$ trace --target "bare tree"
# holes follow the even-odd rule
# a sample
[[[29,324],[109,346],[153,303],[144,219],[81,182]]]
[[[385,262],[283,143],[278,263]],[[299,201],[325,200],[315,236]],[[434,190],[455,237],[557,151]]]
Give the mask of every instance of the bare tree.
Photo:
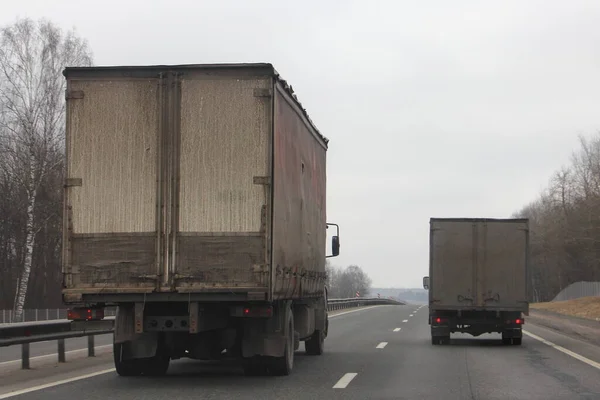
[[[595,281],[600,280],[600,133],[588,139],[580,137],[580,149],[573,154],[570,166],[561,168],[552,178],[548,187],[541,195],[539,199],[525,207],[515,215],[530,218],[531,269],[532,301],[548,301],[569,284],[582,280]]]
[[[61,72],[65,66],[86,66],[92,64],[92,57],[87,44],[72,31],[65,33],[50,22],[43,20],[35,22],[29,19],[19,19],[14,24],[0,29],[0,106],[3,114],[0,129],[0,147],[4,160],[3,169],[17,184],[23,195],[23,201],[14,207],[22,207],[24,214],[23,234],[24,244],[20,262],[21,266],[17,280],[13,305],[15,321],[20,321],[23,314],[36,246],[36,236],[46,223],[36,218],[40,214],[38,204],[41,188],[53,173],[60,172],[62,168],[65,110],[64,93],[66,84]]]
[[[328,298],[339,298],[340,293],[339,292],[339,280],[341,273],[340,269],[333,266],[327,259],[326,264],[326,277],[327,275],[326,283],[328,290]]]
[[[355,265],[351,265],[342,272],[339,278],[339,287],[340,297],[347,298],[355,297],[357,292],[362,297],[368,296],[371,286],[371,280],[367,274],[360,267]]]
[[[341,269],[331,265],[327,261],[326,266],[329,298],[351,298],[355,297],[357,292],[363,297],[368,296],[370,291],[372,282],[369,276],[358,266],[352,265],[344,269]]]

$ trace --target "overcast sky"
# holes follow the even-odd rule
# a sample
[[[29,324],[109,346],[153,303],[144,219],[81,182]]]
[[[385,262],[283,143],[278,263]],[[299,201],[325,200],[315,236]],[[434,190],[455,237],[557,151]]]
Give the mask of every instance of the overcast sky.
[[[97,65],[205,63],[212,62],[270,62],[289,81],[320,131],[331,140],[328,156],[328,219],[341,225],[341,256],[332,260],[334,265],[358,264],[366,270],[376,287],[421,287],[421,278],[428,273],[428,223],[430,217],[507,217],[537,197],[554,171],[567,164],[581,134],[590,135],[600,130],[600,1],[476,1],[378,1],[374,0],[338,1],[213,1],[113,1],[23,0],[2,2],[0,24],[13,23],[16,17],[48,18],[65,29],[73,28],[90,43]]]

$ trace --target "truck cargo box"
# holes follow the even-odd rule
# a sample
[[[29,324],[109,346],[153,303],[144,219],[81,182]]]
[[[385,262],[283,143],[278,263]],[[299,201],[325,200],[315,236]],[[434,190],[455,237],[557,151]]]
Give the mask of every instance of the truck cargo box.
[[[528,315],[529,308],[528,297],[528,219],[492,219],[430,218],[430,265],[429,286],[430,310],[490,310],[519,311]]]
[[[320,134],[288,85],[269,64],[215,64],[209,65],[67,68],[64,73],[67,80],[66,180],[65,191],[63,263],[64,281],[63,299],[67,304],[88,301],[120,301],[161,292],[166,300],[175,293],[196,298],[230,299],[271,300],[322,296],[325,282],[326,234],[326,153],[328,140]]]

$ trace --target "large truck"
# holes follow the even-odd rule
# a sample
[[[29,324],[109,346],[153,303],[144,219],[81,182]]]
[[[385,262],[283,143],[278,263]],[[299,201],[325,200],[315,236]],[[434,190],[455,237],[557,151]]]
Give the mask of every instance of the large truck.
[[[307,354],[322,355],[328,328],[325,258],[339,255],[339,226],[326,223],[326,153],[329,141],[316,128],[291,88],[269,63],[66,68],[66,176],[64,200],[63,302],[70,306],[69,318],[82,327],[105,323],[104,310],[110,306],[117,309],[114,325],[114,361],[117,373],[122,376],[166,374],[170,360],[185,357],[207,361],[227,357],[241,359],[246,374],[289,375],[293,368],[295,352],[303,340]]]
[[[476,336],[486,333],[501,333],[503,344],[521,345],[522,338],[523,315],[529,315],[528,287],[529,231],[529,219],[441,218],[430,218],[430,231],[429,276],[423,277],[423,287],[429,290],[429,318],[432,345],[450,343],[450,334],[457,332],[467,333]]]

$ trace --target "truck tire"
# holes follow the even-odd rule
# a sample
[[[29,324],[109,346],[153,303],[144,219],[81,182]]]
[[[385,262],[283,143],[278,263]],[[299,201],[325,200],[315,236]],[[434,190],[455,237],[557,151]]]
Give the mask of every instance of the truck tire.
[[[245,358],[242,361],[243,370],[246,376],[263,376],[267,374],[267,361],[265,357],[259,356],[253,356],[255,357]]]
[[[113,343],[113,355],[116,372],[120,376],[128,377],[133,376],[137,376],[141,375],[143,371],[142,364],[139,359],[123,360],[121,359],[123,347],[123,343]]]
[[[313,334],[309,339],[305,341],[305,350],[308,355],[322,355],[324,351],[324,347],[325,333],[320,330],[315,330]]]
[[[438,345],[450,344],[450,336],[432,336],[431,339],[433,345]]]
[[[165,375],[169,367],[170,361],[170,357],[166,356],[161,356],[157,355],[157,356],[151,358],[145,359],[140,359],[143,366],[142,374],[146,376],[161,376]]]
[[[512,340],[512,344],[515,345],[521,345],[522,343],[522,337],[520,338],[513,338]]]
[[[287,326],[286,339],[284,351],[284,356],[272,358],[269,367],[272,374],[278,376],[289,376],[293,369],[294,359],[294,345],[295,335],[292,311],[290,309],[286,311],[287,319]]]

